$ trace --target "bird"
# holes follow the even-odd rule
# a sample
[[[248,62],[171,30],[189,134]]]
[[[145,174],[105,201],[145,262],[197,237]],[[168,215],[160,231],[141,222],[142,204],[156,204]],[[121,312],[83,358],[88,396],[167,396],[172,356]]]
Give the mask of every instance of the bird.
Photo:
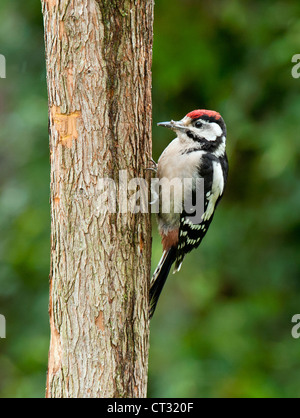
[[[166,180],[175,184],[179,181],[183,182],[187,179],[192,179],[192,182],[185,192],[184,198],[188,197],[190,201],[195,202],[197,189],[196,180],[204,180],[203,211],[199,220],[191,215],[181,203],[179,208],[175,200],[176,191],[171,199],[169,212],[163,211],[161,200],[165,200],[162,194],[162,187],[154,194],[156,198],[151,204],[158,203],[157,217],[159,232],[162,239],[163,255],[152,277],[150,284],[149,307],[149,314],[150,320],[155,312],[157,303],[173,264],[175,273],[180,270],[183,261],[186,255],[199,246],[207,232],[214,216],[215,210],[224,192],[228,176],[228,160],[226,152],[226,146],[227,130],[225,122],[220,113],[211,110],[199,109],[189,112],[181,121],[174,121],[158,123],[158,126],[168,128],[176,133],[176,138],[168,145],[159,158],[156,169],[156,177],[159,182]]]

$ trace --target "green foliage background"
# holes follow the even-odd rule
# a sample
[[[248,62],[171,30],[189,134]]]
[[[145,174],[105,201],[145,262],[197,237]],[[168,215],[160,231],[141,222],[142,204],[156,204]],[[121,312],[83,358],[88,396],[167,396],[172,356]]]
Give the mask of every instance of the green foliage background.
[[[228,149],[230,164],[229,183],[210,230],[200,249],[188,256],[180,273],[169,278],[152,323],[149,397],[299,397],[300,341],[291,338],[291,317],[300,312],[299,296],[300,292],[300,167],[300,81],[291,78],[292,56],[300,52],[300,4],[298,0],[243,0],[212,0],[156,0],[153,78],[154,119],[153,154],[156,160],[173,135],[155,125],[160,121],[180,118],[194,108],[206,108],[220,111],[228,124]],[[7,340],[0,340],[0,397],[44,397],[49,337],[48,314],[49,232],[49,165],[47,106],[42,19],[39,0],[0,2],[0,52],[7,58],[7,79],[0,82],[0,311],[7,318]],[[154,223],[153,267],[161,257],[161,247]]]

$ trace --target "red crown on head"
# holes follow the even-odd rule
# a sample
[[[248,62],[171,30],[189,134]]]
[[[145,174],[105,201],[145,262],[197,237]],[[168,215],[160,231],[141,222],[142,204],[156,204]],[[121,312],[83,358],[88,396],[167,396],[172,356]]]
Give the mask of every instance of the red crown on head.
[[[194,120],[200,118],[201,116],[205,116],[209,117],[214,118],[217,120],[221,119],[221,115],[217,112],[208,110],[201,109],[203,110],[198,109],[200,110],[195,110],[187,114],[186,116]]]

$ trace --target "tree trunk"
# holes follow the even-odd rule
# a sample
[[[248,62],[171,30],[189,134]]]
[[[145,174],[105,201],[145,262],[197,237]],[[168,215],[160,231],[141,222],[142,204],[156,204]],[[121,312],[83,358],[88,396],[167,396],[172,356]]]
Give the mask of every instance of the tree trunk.
[[[149,332],[148,309],[148,285],[150,272],[151,234],[150,214],[125,213],[124,202],[117,202],[116,214],[99,206],[99,184],[104,177],[116,181],[118,193],[119,170],[126,170],[128,178],[144,177],[151,153],[151,81],[153,6],[153,0],[42,0],[44,18],[49,104],[49,115],[51,166],[51,207],[52,223],[51,242],[50,313],[51,334],[47,386],[47,398],[116,397],[145,397],[147,388]]]

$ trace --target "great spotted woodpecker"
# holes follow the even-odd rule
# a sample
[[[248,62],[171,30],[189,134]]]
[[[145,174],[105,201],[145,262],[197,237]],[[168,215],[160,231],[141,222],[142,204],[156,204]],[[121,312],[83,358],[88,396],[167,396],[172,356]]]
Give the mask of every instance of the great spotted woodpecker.
[[[177,136],[164,151],[159,159],[157,167],[157,176],[159,180],[165,178],[170,181],[176,178],[183,180],[187,178],[204,178],[204,211],[199,222],[193,223],[185,210],[177,214],[174,210],[169,213],[164,213],[160,210],[158,214],[159,231],[162,238],[163,255],[152,277],[150,289],[150,318],[153,316],[158,300],[169,273],[173,264],[175,264],[174,273],[179,270],[186,254],[199,246],[206,233],[213,218],[216,207],[222,197],[227,180],[228,170],[228,162],[226,152],[226,138],[227,132],[225,123],[220,114],[214,111],[202,110],[196,110],[189,113],[179,122],[170,121],[157,124],[175,131]],[[190,193],[195,195],[195,186],[192,186]],[[161,197],[159,192],[158,197]]]

